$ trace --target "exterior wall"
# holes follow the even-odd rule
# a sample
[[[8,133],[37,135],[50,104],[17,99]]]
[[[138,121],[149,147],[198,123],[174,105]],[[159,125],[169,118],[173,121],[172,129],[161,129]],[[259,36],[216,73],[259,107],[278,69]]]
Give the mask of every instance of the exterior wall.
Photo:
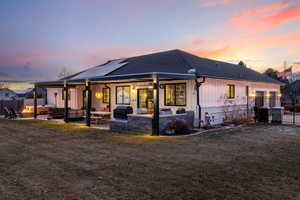
[[[186,110],[190,110],[195,111],[197,110],[196,101],[196,96],[197,96],[195,88],[195,81],[193,80],[183,80],[181,81],[163,81],[159,82],[162,84],[171,83],[186,83],[186,106],[165,106],[164,103],[164,89],[160,89],[160,108],[170,108],[174,114],[179,108],[183,108]],[[113,110],[118,106],[116,103],[116,86],[131,86],[130,106],[134,107],[133,108],[133,112],[136,113],[137,109],[137,89],[151,87],[151,83],[145,83],[140,82],[142,83],[119,84],[114,84],[110,85],[111,89],[111,110]],[[197,112],[195,112],[195,116],[198,116]]]
[[[64,108],[64,100],[62,100],[62,88],[47,88],[47,99],[48,105],[52,105],[55,106],[59,108]],[[71,97],[69,101],[69,107],[72,109],[79,109],[78,104],[78,90],[74,89],[76,88],[72,88],[70,89],[71,95]],[[56,102],[55,101],[55,93],[57,93]]]
[[[34,99],[24,99],[24,106],[33,106],[34,104]],[[37,101],[37,105],[45,105],[45,99],[43,98],[38,98]]]
[[[101,110],[102,110],[109,106],[109,104],[107,103],[103,103],[103,88],[105,88],[107,87],[103,84],[99,84],[97,85],[92,85],[91,89],[92,91],[92,108],[93,108],[98,111]],[[102,97],[98,98],[97,99],[96,94],[97,92],[102,94]],[[84,98],[81,98],[81,103],[83,99]],[[111,97],[112,99],[112,96]]]
[[[226,108],[226,88],[227,84],[231,84],[235,85],[235,99],[230,100],[242,110],[246,111],[247,107],[246,86],[249,86],[249,107],[253,107],[255,100],[253,96],[256,91],[273,92],[280,93],[280,86],[275,84],[241,81],[240,81],[207,78],[204,82],[199,89],[200,96],[201,116],[201,120],[204,121],[206,112],[215,118],[213,124],[218,124],[223,122],[224,114],[224,108]],[[98,111],[108,106],[108,104],[104,104],[102,98],[96,97],[96,92],[102,93],[102,89],[106,87],[110,87],[111,97],[111,112],[118,106],[116,103],[116,86],[131,86],[130,105],[132,107],[135,114],[137,110],[137,89],[146,88],[151,88],[153,83],[147,82],[140,82],[138,83],[117,83],[106,85],[103,84],[91,85],[92,95],[92,108]],[[197,104],[197,93],[195,84],[195,80],[183,80],[179,81],[161,81],[161,84],[172,83],[186,83],[186,106],[164,106],[164,89],[160,87],[160,108],[170,108],[174,114],[179,108],[183,108],[188,111],[194,111],[195,115],[195,121],[194,126],[198,126],[199,118],[199,110]],[[81,109],[83,106],[83,96],[84,86],[78,86],[78,87],[70,89],[71,93],[71,99],[69,102],[69,106],[73,109]],[[55,105],[54,93],[57,93],[57,107],[64,108],[64,102],[62,99],[62,88],[51,88],[47,90],[48,104]],[[277,97],[276,106],[280,106],[280,98]],[[269,106],[268,98],[265,98],[265,106]]]
[[[247,105],[246,86],[249,86],[249,108],[254,107],[255,103],[255,97],[254,95],[256,91],[264,91],[266,96],[265,97],[264,107],[269,107],[269,99],[267,95],[270,92],[277,92],[277,94],[280,94],[280,86],[275,84],[261,83],[257,82],[237,81],[231,80],[217,79],[207,78],[200,88],[200,104],[202,109],[201,116],[201,120],[205,121],[205,114],[206,112],[215,119],[212,123],[218,124],[223,122],[224,112],[225,106],[227,101],[231,101],[234,104],[239,106],[241,110],[247,111]],[[231,84],[235,85],[235,99],[227,100],[226,95],[226,85]],[[276,106],[280,107],[280,99],[281,98],[277,97],[276,102]]]

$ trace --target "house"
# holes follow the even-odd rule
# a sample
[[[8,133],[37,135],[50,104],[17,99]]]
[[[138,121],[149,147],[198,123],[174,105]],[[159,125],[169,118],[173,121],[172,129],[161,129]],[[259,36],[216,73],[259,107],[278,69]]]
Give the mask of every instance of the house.
[[[176,119],[182,117],[181,112],[189,111],[193,126],[197,127],[204,123],[221,124],[226,118],[226,113],[236,111],[240,113],[250,112],[254,106],[275,107],[280,105],[280,87],[282,83],[246,67],[242,62],[237,65],[199,57],[180,50],[173,50],[128,58],[112,60],[100,65],[86,70],[60,80],[47,82],[40,82],[36,84],[36,88],[41,87],[47,88],[48,103],[61,108],[70,108],[65,110],[65,121],[68,121],[68,113],[73,109],[86,109],[86,124],[90,125],[91,110],[111,112],[111,123],[122,130],[132,126],[131,131],[149,129],[149,123],[151,123],[153,134],[159,134],[163,127],[172,115]],[[122,109],[118,106],[129,106],[132,111],[127,120],[114,120],[115,116],[112,111]]]
[[[34,88],[27,88],[29,89],[21,90],[16,90],[15,93],[16,93],[18,98],[24,100],[24,106],[33,106],[34,102]],[[38,105],[43,105],[47,104],[47,93],[46,89],[42,88],[38,88],[37,97],[38,101]]]
[[[285,104],[292,104],[294,103],[299,104],[300,102],[300,80],[297,80],[285,86],[282,90],[283,94],[282,103]],[[295,99],[295,103],[294,101]]]
[[[13,100],[18,98],[16,93],[13,91],[7,88],[0,88],[0,100]]]
[[[21,90],[25,90],[29,88],[33,88],[34,86],[34,82],[36,81],[23,81],[11,79],[9,80],[3,80],[1,79],[0,82],[0,86],[2,86],[2,88],[7,88],[14,91]],[[5,78],[3,77],[1,77],[0,75],[0,78]]]

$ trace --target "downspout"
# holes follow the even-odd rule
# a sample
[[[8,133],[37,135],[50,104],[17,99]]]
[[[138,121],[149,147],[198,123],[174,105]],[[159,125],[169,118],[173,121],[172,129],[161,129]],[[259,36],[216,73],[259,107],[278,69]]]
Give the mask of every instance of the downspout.
[[[201,111],[202,113],[200,102],[200,92],[199,90],[202,84],[206,82],[205,81],[206,77],[203,77],[203,80],[200,82],[199,83],[196,75],[195,83],[197,88],[197,101],[198,111],[199,123],[198,128],[201,128]]]

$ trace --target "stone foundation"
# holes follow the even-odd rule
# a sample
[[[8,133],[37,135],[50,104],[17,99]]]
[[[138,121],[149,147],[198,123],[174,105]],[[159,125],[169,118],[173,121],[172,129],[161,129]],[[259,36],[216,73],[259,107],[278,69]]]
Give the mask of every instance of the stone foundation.
[[[152,115],[145,115],[129,114],[127,120],[117,120],[115,119],[110,121],[109,124],[111,130],[117,132],[130,132],[143,133],[147,133],[151,134],[152,132]],[[194,112],[192,111],[186,111],[188,112],[182,114],[166,115],[160,115],[160,134],[161,134],[165,133],[168,129],[168,124],[173,121],[178,120],[182,120],[186,121],[189,129],[193,129],[194,117]]]

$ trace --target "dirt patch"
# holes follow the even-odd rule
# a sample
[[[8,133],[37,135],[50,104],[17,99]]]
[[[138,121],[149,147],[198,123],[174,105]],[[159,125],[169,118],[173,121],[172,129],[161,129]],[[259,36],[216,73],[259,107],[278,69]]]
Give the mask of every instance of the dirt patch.
[[[252,126],[191,137],[153,137],[145,135],[129,134],[121,134],[73,125],[35,121],[18,121],[0,120],[0,199],[124,199],[235,199],[300,199],[300,128],[288,126]]]

